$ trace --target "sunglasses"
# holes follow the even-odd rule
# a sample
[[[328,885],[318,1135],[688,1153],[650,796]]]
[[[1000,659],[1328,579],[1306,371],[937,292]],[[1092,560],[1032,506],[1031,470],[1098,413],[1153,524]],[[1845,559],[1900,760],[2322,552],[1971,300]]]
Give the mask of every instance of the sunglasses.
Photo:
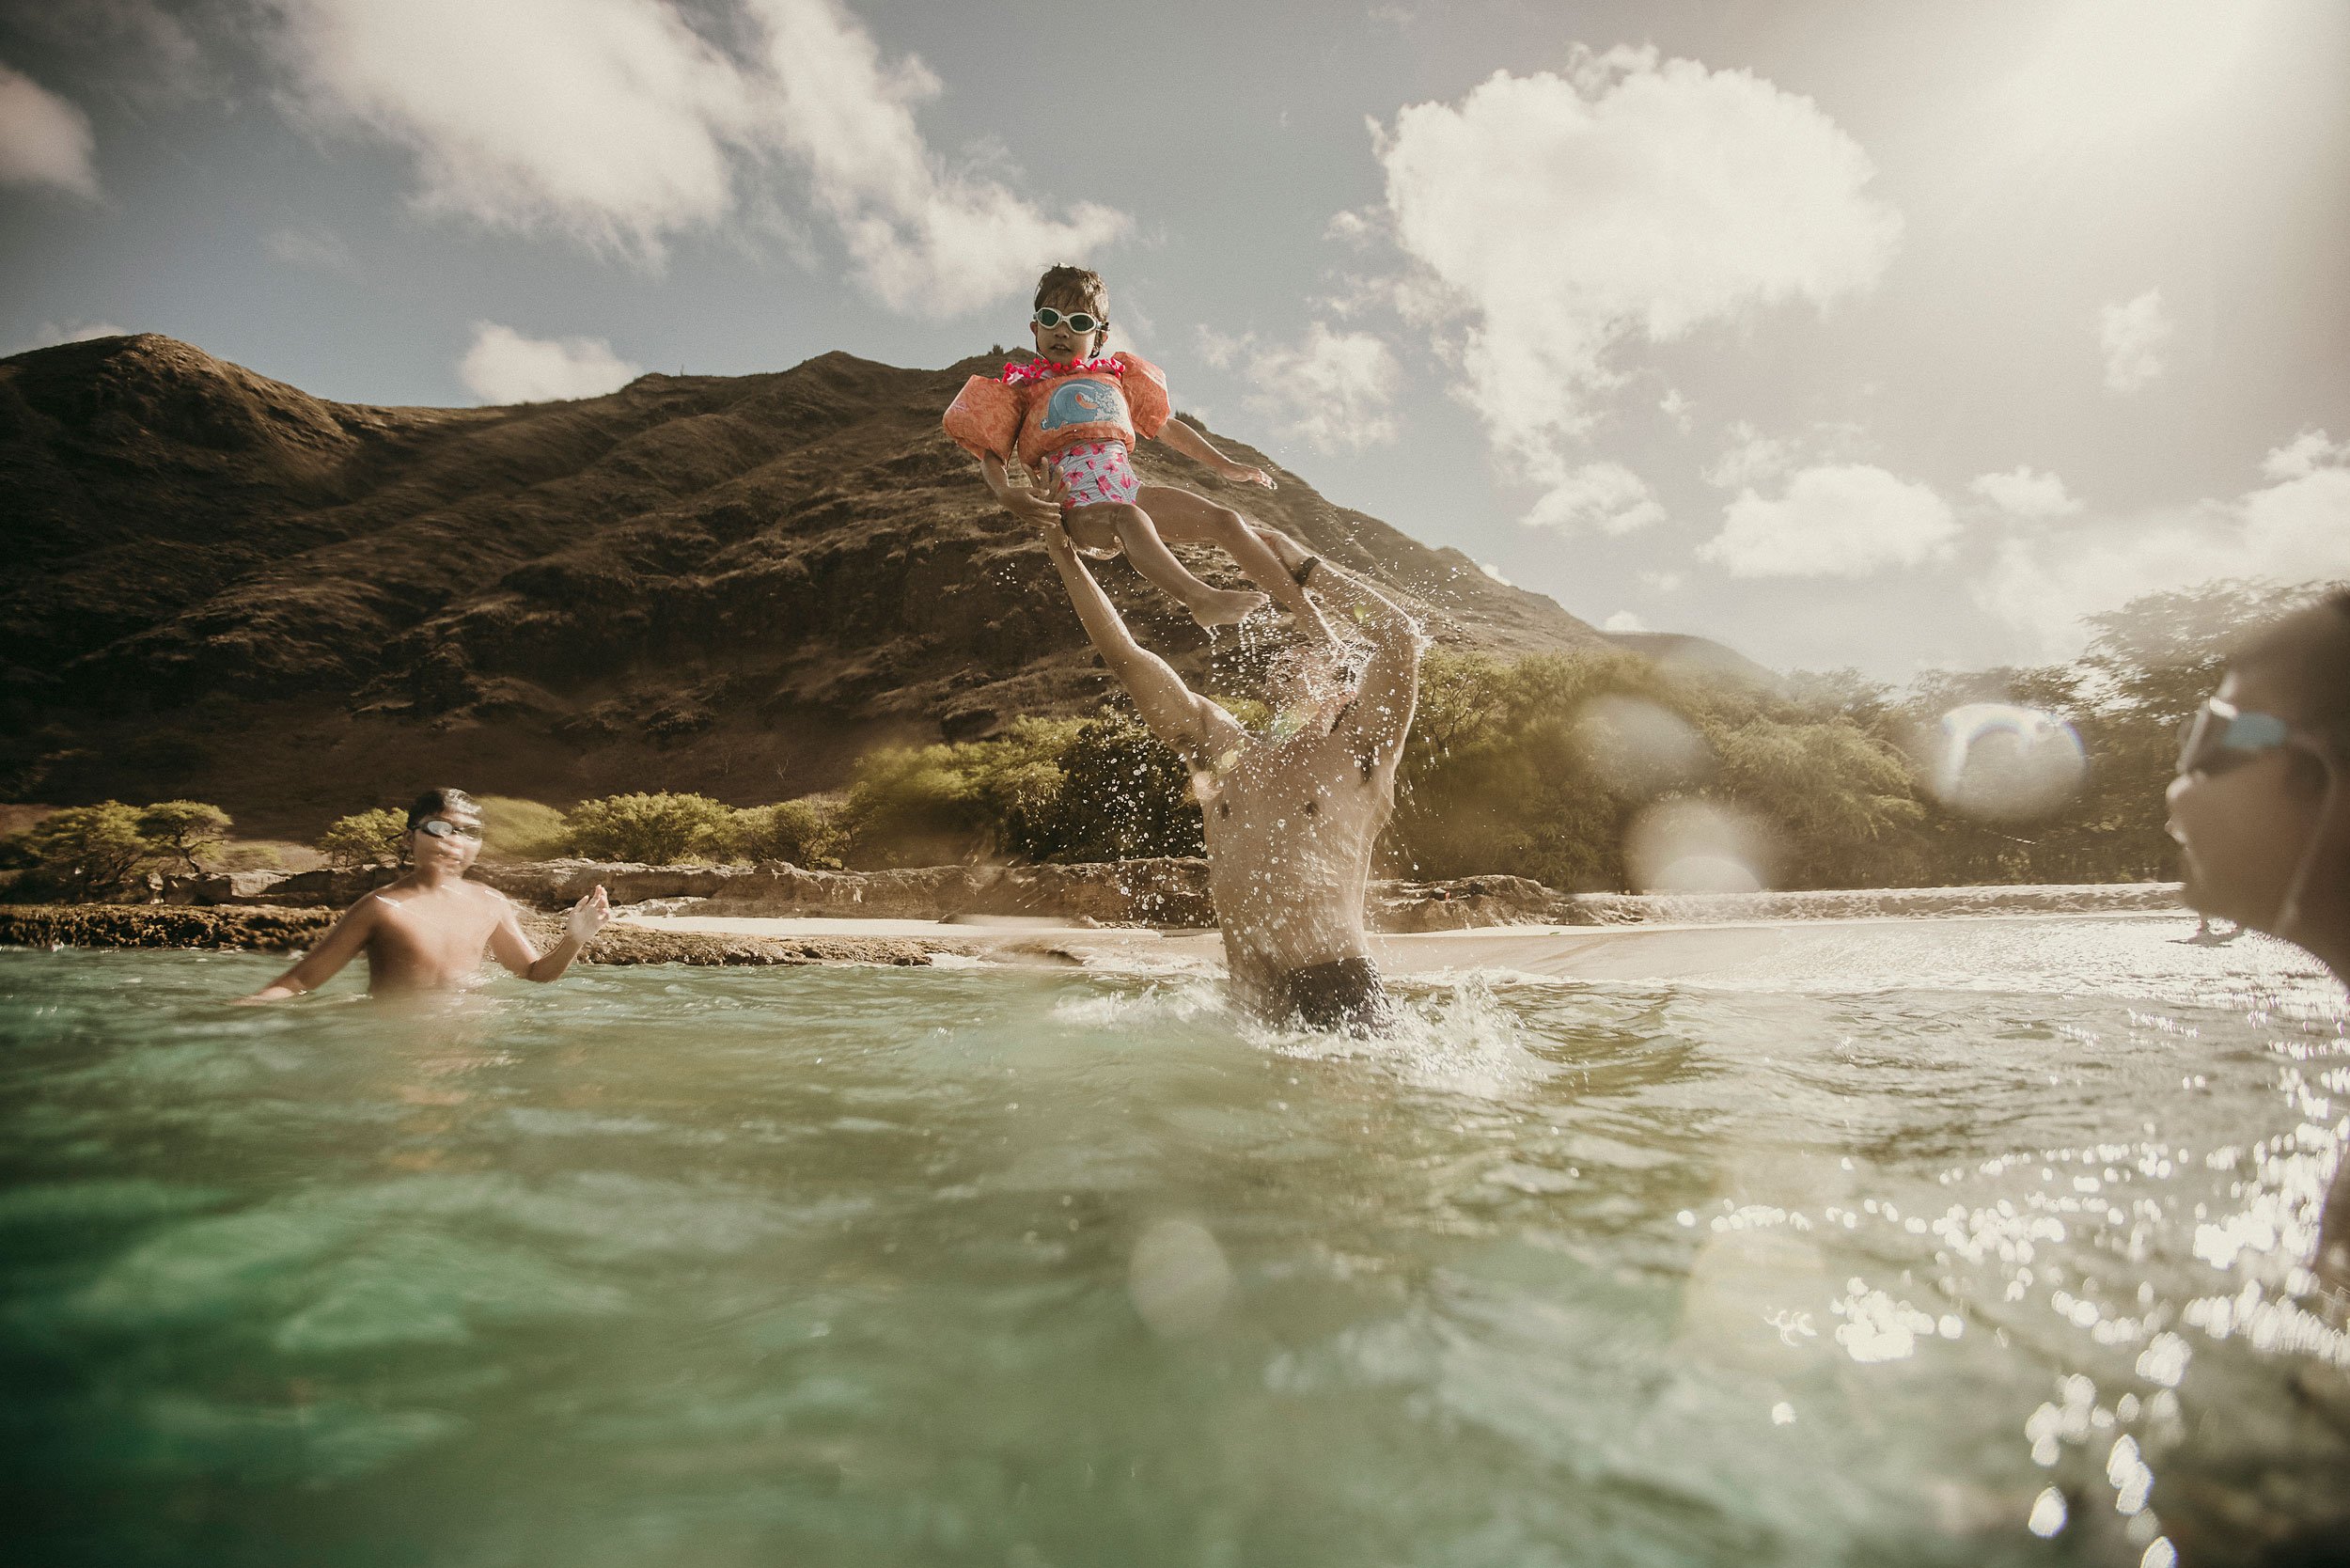
[[[453,822],[444,818],[432,818],[420,823],[415,830],[437,839],[460,837],[474,840],[481,839],[484,832],[478,823]]]
[[[1063,312],[1048,307],[1036,309],[1032,320],[1036,324],[1049,330],[1065,323],[1073,330],[1082,335],[1089,335],[1110,324],[1105,318],[1098,318],[1086,312]]]
[[[2183,725],[2178,773],[2212,776],[2227,772],[2271,751],[2287,748],[2295,744],[2292,729],[2285,721],[2268,713],[2240,712],[2234,705],[2215,698],[2209,700]]]

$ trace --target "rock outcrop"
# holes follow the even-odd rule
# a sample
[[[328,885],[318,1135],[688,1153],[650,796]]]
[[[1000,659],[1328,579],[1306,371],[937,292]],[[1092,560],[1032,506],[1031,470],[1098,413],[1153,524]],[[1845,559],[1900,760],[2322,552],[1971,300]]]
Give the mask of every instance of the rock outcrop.
[[[561,803],[624,789],[696,789],[746,805],[834,786],[871,743],[982,736],[1020,715],[1089,712],[1110,690],[1033,536],[998,510],[937,419],[965,374],[1000,366],[995,355],[935,370],[902,369],[832,353],[780,372],[737,377],[647,375],[605,398],[478,410],[331,403],[157,335],[63,344],[0,360],[0,485],[13,552],[0,588],[0,799],[194,798],[225,805],[245,830],[308,838],[333,817],[444,782]],[[1459,552],[1432,550],[1370,516],[1335,507],[1269,456],[1220,437],[1218,443],[1279,476],[1278,493],[1231,486],[1148,442],[1141,473],[1226,500],[1418,603],[1443,642],[1511,654],[1596,645],[1598,635],[1547,599],[1496,583]],[[1235,637],[1213,650],[1190,619],[1120,563],[1102,575],[1149,640],[1214,690],[1247,691],[1252,672]],[[1208,577],[1236,581],[1220,553],[1198,552],[1192,563]]]

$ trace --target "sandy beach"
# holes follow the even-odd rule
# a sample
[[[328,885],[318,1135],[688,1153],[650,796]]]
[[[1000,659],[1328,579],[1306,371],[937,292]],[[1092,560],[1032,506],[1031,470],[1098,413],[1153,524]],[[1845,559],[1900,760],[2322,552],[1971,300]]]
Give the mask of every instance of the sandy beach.
[[[1906,916],[1615,926],[1532,925],[1372,935],[1371,948],[1383,969],[1400,976],[1432,976],[1477,970],[1562,980],[1623,981],[1701,979],[1766,970],[1791,978],[1829,967],[1857,941],[1897,926],[1905,943],[1930,949],[1957,929],[2077,921],[2127,922],[2193,931],[2194,916],[2176,909],[2151,911],[2018,912],[2005,915]],[[934,957],[1136,972],[1220,973],[1223,949],[1216,931],[1079,927],[1039,920],[872,920],[627,914],[617,923],[656,933],[820,943],[857,937],[886,938],[933,945]]]

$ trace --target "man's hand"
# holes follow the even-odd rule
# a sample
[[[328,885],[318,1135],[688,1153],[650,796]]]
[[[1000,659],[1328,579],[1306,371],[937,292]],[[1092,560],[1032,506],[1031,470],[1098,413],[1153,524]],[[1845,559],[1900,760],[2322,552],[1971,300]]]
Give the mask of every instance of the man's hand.
[[[1221,470],[1222,477],[1230,480],[1256,485],[1269,491],[1277,490],[1277,484],[1272,477],[1260,468],[1235,463],[1228,462]]]
[[[605,886],[598,885],[572,906],[566,917],[565,931],[567,938],[583,946],[612,920],[613,915]]]
[[[1005,510],[1024,524],[1038,529],[1058,528],[1060,524],[1061,511],[1057,499],[1033,488],[1009,489],[998,498]]]
[[[1024,515],[1023,520],[1031,524],[1049,544],[1057,541],[1068,544],[1062,505],[1069,492],[1065,477],[1049,463],[1030,471],[1032,487],[1023,494],[1034,502],[1035,510]]]

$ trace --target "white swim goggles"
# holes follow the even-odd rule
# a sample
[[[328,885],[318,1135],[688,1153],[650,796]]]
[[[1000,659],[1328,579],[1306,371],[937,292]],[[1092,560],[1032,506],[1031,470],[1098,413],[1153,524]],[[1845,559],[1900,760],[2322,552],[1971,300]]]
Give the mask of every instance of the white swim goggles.
[[[1048,307],[1042,307],[1036,310],[1032,318],[1035,324],[1049,330],[1065,323],[1073,330],[1081,335],[1088,335],[1109,326],[1106,318],[1098,318],[1087,312],[1063,312]]]

